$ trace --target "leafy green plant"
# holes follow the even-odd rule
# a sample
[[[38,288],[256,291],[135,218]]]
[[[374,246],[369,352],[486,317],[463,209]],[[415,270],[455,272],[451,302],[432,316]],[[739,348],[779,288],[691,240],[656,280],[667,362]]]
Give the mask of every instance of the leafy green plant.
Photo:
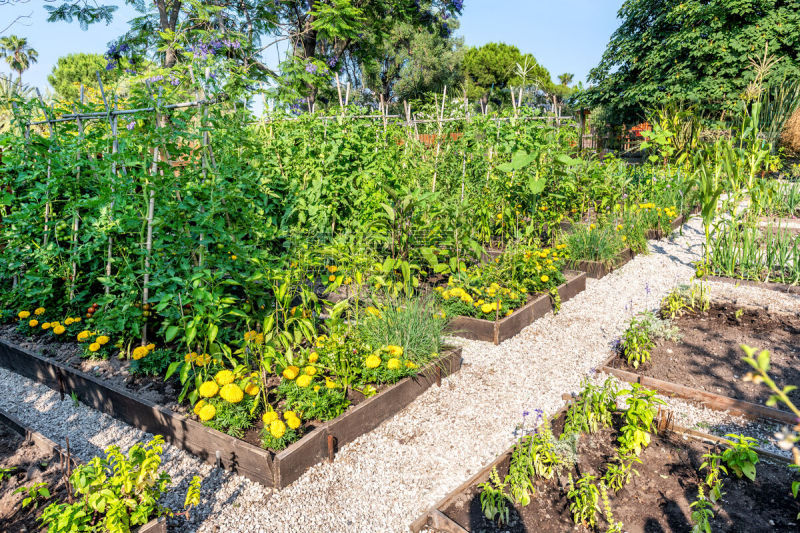
[[[710,520],[714,517],[712,509],[714,504],[706,498],[704,492],[702,483],[698,488],[698,498],[690,504],[691,511],[691,520],[693,524],[692,533],[711,533],[712,531]]]
[[[573,517],[573,521],[577,524],[582,524],[589,528],[594,528],[597,523],[597,513],[601,511],[599,504],[600,492],[595,482],[596,476],[585,474],[576,481],[574,481],[571,472],[568,478],[568,488],[567,497],[569,501],[569,507]]]
[[[628,364],[636,368],[641,364],[650,360],[650,350],[656,346],[650,334],[649,323],[646,318],[634,317],[629,320],[628,326],[623,334],[621,344],[623,352]]]
[[[47,483],[43,482],[39,482],[27,487],[20,487],[15,490],[13,494],[19,494],[21,493],[26,495],[21,503],[22,507],[24,508],[32,504],[34,509],[38,508],[39,503],[49,499],[51,496]]]
[[[603,505],[603,513],[608,526],[605,533],[623,533],[623,524],[615,520],[614,519],[608,495],[608,490],[604,481],[601,481],[599,485],[601,498]]]
[[[723,494],[722,489],[723,483],[722,478],[722,474],[727,474],[727,468],[722,465],[723,457],[719,454],[712,452],[702,455],[705,460],[700,466],[700,470],[707,470],[704,482],[709,492],[709,497],[712,503],[716,503],[721,499]]]
[[[748,436],[731,434],[726,434],[728,448],[722,452],[722,458],[730,469],[740,478],[744,476],[754,482],[756,475],[756,465],[759,461],[758,455],[754,449],[757,440]]]
[[[481,509],[487,519],[500,525],[508,523],[510,512],[510,498],[506,491],[506,483],[502,482],[495,466],[490,475],[489,480],[479,485],[481,491],[480,495]]]
[[[563,439],[574,433],[595,433],[602,427],[611,427],[613,422],[613,416],[616,409],[616,401],[618,393],[615,381],[608,377],[602,386],[593,385],[588,379],[584,379],[581,390],[568,409],[565,416],[565,427],[559,439]]]
[[[537,477],[551,479],[564,462],[556,447],[556,441],[549,426],[548,421],[544,421],[534,435],[528,435],[523,437],[514,448],[510,462],[509,473],[505,480],[510,488],[510,493],[516,503],[526,506],[530,503],[530,497],[535,491],[532,480]]]
[[[624,424],[621,428],[618,440],[620,444],[620,453],[625,454],[632,452],[638,456],[645,447],[649,445],[651,433],[655,430],[654,423],[657,412],[657,405],[664,405],[664,401],[656,397],[656,391],[646,389],[637,383],[632,383],[630,389],[621,393],[628,393],[625,403],[627,407],[623,413],[623,420]]]
[[[616,492],[622,489],[630,480],[633,474],[638,475],[638,471],[633,467],[635,463],[641,464],[642,462],[633,449],[618,449],[616,456],[612,462],[606,464],[606,470],[602,478],[605,485]]]
[[[132,446],[127,455],[123,455],[117,446],[111,446],[106,450],[104,458],[96,457],[86,464],[77,466],[70,477],[70,483],[78,497],[74,504],[54,503],[45,508],[41,517],[42,525],[52,532],[65,532],[91,530],[94,524],[102,524],[104,530],[114,533],[129,532],[132,526],[141,525],[165,512],[158,504],[158,500],[165,492],[170,481],[170,475],[160,471],[163,437],[156,436],[149,442]]]
[[[698,283],[693,283],[689,284],[683,284],[676,287],[671,290],[668,295],[663,298],[661,304],[661,311],[663,316],[668,319],[673,319],[682,315],[686,312],[706,312],[710,307],[710,291],[708,285],[702,282]]]

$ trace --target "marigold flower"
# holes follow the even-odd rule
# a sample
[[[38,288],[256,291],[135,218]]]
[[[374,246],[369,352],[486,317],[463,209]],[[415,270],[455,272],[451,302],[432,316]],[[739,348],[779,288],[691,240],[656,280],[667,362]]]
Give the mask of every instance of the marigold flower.
[[[338,271],[338,267],[334,265],[329,265],[328,267],[327,265],[327,270],[332,274]]]
[[[18,317],[23,320],[28,318],[29,316],[30,318],[30,312],[25,310],[18,313]]]
[[[334,381],[327,377],[326,378],[326,388],[330,389],[334,389],[338,387],[338,384]]]
[[[198,415],[203,422],[208,421],[212,419],[216,414],[216,408],[210,404],[205,404],[200,410]]]
[[[483,303],[485,304],[481,305],[481,310],[483,313],[487,313],[487,314],[491,312],[495,309],[495,304],[493,303]]]
[[[270,433],[274,438],[279,439],[283,437],[286,431],[286,427],[283,421],[275,419],[270,424]]]
[[[315,367],[311,366],[306,366],[304,369],[304,373],[308,375],[309,376],[313,376],[317,373],[317,369]]]
[[[381,363],[381,358],[376,355],[372,354],[366,358],[365,365],[366,367],[371,369],[373,368],[377,368]]]
[[[394,345],[389,345],[385,347],[385,349],[390,355],[394,357],[398,357],[402,356],[403,352],[403,347]]]
[[[232,371],[228,370],[221,370],[216,374],[214,378],[218,385],[223,386],[233,383],[235,377]]]
[[[387,368],[390,370],[396,370],[400,368],[400,360],[396,358],[390,358],[387,362]]]
[[[77,336],[77,341],[82,342],[88,339],[90,335],[90,332],[86,330],[80,332]]]
[[[546,275],[542,275],[540,279],[541,279],[541,281],[545,283],[549,281],[550,277]]]
[[[215,396],[219,390],[219,387],[216,382],[212,381],[207,381],[202,383],[198,389],[199,396],[206,398],[210,398]]]
[[[46,308],[40,307],[36,309],[35,308],[34,314],[37,316],[44,314]]]
[[[318,361],[319,355],[315,352],[311,352],[308,359],[310,363],[315,363]]]
[[[89,344],[89,350],[92,352],[98,352],[101,347],[102,346],[98,343],[96,342]]]
[[[411,361],[406,361],[405,366],[410,369],[418,368],[417,367],[417,365]]]
[[[59,324],[53,328],[53,333],[57,334],[55,335],[60,335],[64,333],[65,332],[65,328],[64,326]]]
[[[289,380],[293,380],[298,376],[299,372],[299,368],[296,366],[291,365],[285,369],[284,368],[283,374],[282,372],[283,377]]]
[[[134,349],[132,353],[132,358],[135,360],[139,360],[143,358],[147,355],[149,351],[146,346],[139,346],[135,348]]]
[[[248,383],[245,387],[244,392],[249,395],[254,396],[258,395],[260,391],[260,387],[257,385],[252,383]]]
[[[376,308],[372,306],[368,306],[365,310],[366,315],[374,316],[379,318],[382,316],[381,315],[380,311]]]
[[[150,351],[154,350],[155,348],[155,344],[151,343],[147,345],[146,346],[147,350]]]
[[[299,387],[304,388],[310,385],[311,381],[312,381],[312,377],[306,374],[303,374],[297,378],[296,382]]]
[[[81,322],[81,317],[75,317],[73,320],[74,324],[75,323]]]
[[[67,317],[65,320],[65,325],[69,326],[70,325],[73,323],[74,323],[74,319],[70,317]]]
[[[295,416],[294,416],[287,419],[287,424],[289,428],[293,429],[297,429],[301,424],[301,423],[300,419]]]
[[[329,275],[328,277],[328,281],[330,282],[334,282],[336,280],[336,276],[334,275]]]
[[[201,400],[196,403],[193,409],[194,414],[199,416],[199,414],[202,408],[207,404],[206,400]]]
[[[210,363],[211,359],[210,355],[206,353],[197,356],[194,362],[194,364],[198,365],[199,366],[204,366]]]
[[[101,345],[104,345],[108,343],[110,339],[109,338],[108,336],[102,335],[97,337],[96,342]]]
[[[262,420],[265,426],[269,426],[273,421],[278,419],[278,414],[274,411],[266,411],[262,416]]]
[[[43,323],[42,322],[41,327],[44,331],[45,330],[49,329],[51,326],[51,324],[47,322]]]
[[[224,385],[220,391],[220,397],[229,402],[235,404],[241,402],[244,396],[242,389],[234,383],[231,383]]]

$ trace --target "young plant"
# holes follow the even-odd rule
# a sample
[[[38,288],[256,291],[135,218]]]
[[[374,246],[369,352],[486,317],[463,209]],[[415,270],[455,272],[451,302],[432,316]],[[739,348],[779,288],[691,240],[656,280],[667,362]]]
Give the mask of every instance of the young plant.
[[[638,475],[638,471],[633,467],[635,463],[642,463],[641,459],[635,454],[633,450],[622,450],[618,449],[617,454],[613,462],[606,464],[606,471],[602,478],[604,483],[611,489],[616,492],[622,489],[629,481],[633,474]]]
[[[692,510],[691,519],[693,525],[691,533],[712,533],[710,521],[714,516],[712,511],[713,503],[706,498],[704,492],[702,483],[698,488],[698,499],[689,505]]]
[[[43,482],[35,483],[29,487],[20,487],[14,491],[14,494],[22,493],[26,495],[21,504],[23,509],[24,508],[32,504],[34,509],[38,508],[40,501],[44,501],[51,497],[51,495],[47,483]]]
[[[479,485],[481,492],[480,496],[481,508],[484,515],[488,520],[495,522],[500,526],[504,524],[508,523],[510,511],[510,496],[505,492],[506,483],[500,480],[496,467],[490,472],[490,477],[488,481]]]
[[[707,284],[701,282],[688,285],[684,284],[673,289],[661,302],[661,314],[667,319],[673,319],[682,315],[687,312],[704,312],[708,310],[710,306],[710,302],[709,289]]]
[[[728,434],[725,436],[730,439],[727,443],[729,447],[724,450],[722,454],[722,458],[730,469],[740,478],[744,476],[754,482],[756,475],[756,465],[759,461],[758,455],[753,448],[757,442],[756,439],[742,435]]]
[[[616,400],[618,393],[615,381],[609,378],[600,386],[593,385],[586,379],[582,385],[582,389],[567,411],[566,416],[565,427],[560,437],[562,439],[573,433],[595,433],[602,427],[612,427],[613,415],[616,410]]]
[[[595,483],[596,477],[589,474],[584,475],[575,482],[570,472],[569,477],[569,488],[567,497],[570,502],[569,506],[573,519],[576,524],[580,523],[589,528],[595,528],[597,521],[597,513],[601,511],[599,504],[600,493]]]
[[[628,326],[623,335],[621,345],[624,355],[628,364],[637,369],[640,364],[648,362],[650,358],[650,350],[656,346],[651,336],[649,326],[647,319],[638,317],[634,317],[630,319]]]
[[[617,439],[620,443],[620,452],[624,454],[631,452],[638,456],[645,447],[649,445],[651,434],[655,430],[654,425],[655,416],[657,412],[657,405],[666,403],[656,397],[656,392],[642,387],[635,383],[626,391],[629,395],[625,400],[627,407],[623,414],[624,424],[620,430],[620,435]]]
[[[524,436],[514,449],[510,462],[509,473],[505,481],[509,484],[511,495],[515,501],[526,507],[530,502],[530,496],[535,492],[532,481],[536,477],[551,479],[558,468],[564,463],[556,448],[556,441],[553,436],[547,421],[545,421],[540,429],[533,435]]]
[[[605,482],[601,480],[600,485],[600,493],[603,506],[603,510],[608,527],[605,533],[623,533],[623,529],[624,527],[622,523],[614,520],[607,489]]]
[[[708,470],[704,482],[709,492],[709,497],[712,503],[718,502],[721,498],[723,494],[722,489],[722,474],[727,474],[727,469],[722,464],[723,459],[722,455],[711,452],[703,455],[705,461],[700,465],[700,470]]]

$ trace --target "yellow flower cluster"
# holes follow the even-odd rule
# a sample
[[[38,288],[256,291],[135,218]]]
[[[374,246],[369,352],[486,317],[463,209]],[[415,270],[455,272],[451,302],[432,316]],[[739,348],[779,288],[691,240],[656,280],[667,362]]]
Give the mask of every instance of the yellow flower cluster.
[[[132,358],[135,360],[139,360],[143,358],[147,355],[153,350],[155,349],[155,344],[152,343],[145,346],[139,346],[133,349]]]
[[[91,334],[88,330],[84,330],[77,334],[77,339],[79,342],[83,342],[87,340],[91,335]]]
[[[22,320],[29,318],[31,313],[29,311],[25,310],[18,312],[18,317]]]
[[[256,344],[263,344],[264,340],[264,334],[252,330],[244,333],[244,340],[247,342],[252,342]]]
[[[208,365],[211,361],[210,355],[206,353],[198,355],[196,352],[190,352],[185,355],[184,360],[187,363],[196,365],[202,367]]]
[[[72,324],[81,322],[81,317],[67,317],[65,320],[65,325],[67,326],[72,325]]]
[[[36,309],[35,309],[34,313],[36,316],[40,316],[45,313],[45,309],[44,307],[40,307]]]

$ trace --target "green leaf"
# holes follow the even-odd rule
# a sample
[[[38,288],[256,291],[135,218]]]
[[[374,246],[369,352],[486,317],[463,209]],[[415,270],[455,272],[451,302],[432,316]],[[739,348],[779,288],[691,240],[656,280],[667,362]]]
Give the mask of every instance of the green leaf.
[[[181,330],[181,328],[177,326],[169,326],[166,331],[165,335],[165,339],[167,342],[171,342]]]

